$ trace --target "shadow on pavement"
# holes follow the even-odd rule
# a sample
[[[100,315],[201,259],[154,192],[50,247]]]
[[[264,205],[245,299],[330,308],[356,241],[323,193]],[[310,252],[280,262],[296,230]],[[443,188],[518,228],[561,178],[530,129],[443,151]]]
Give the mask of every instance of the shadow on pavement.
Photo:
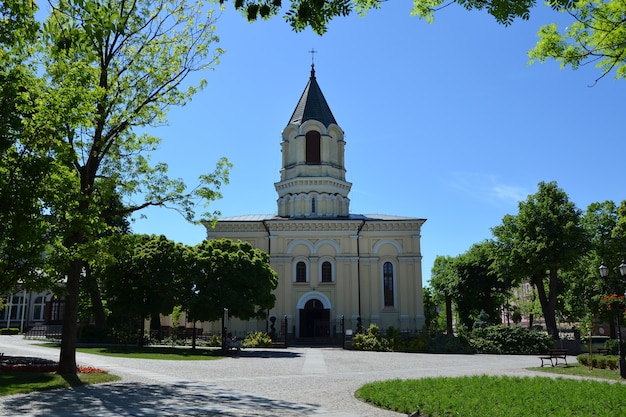
[[[272,358],[280,358],[285,359],[294,358],[298,358],[302,356],[302,354],[296,352],[277,349],[271,349],[263,350],[258,348],[248,349],[244,348],[238,353],[231,350],[228,355],[236,357],[239,356],[243,357]]]
[[[36,415],[56,417],[101,416],[212,416],[248,416],[252,417],[263,416],[295,416],[315,414],[316,406],[293,403],[229,391],[212,385],[191,382],[171,385],[128,383],[119,383],[85,386],[73,389],[57,390],[0,398],[0,415]]]

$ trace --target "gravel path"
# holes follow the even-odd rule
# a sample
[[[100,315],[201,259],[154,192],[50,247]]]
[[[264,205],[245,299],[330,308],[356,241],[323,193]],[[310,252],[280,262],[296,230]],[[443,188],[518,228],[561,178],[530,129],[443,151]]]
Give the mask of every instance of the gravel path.
[[[452,355],[388,353],[348,351],[336,348],[311,348],[300,347],[285,349],[244,349],[240,355],[219,360],[203,361],[167,361],[117,358],[77,353],[77,364],[102,368],[122,377],[122,381],[115,383],[5,397],[0,397],[0,416],[104,417],[131,416],[246,416],[387,417],[397,417],[403,414],[378,409],[354,398],[353,392],[364,383],[378,380],[486,374],[532,376],[537,374],[524,368],[539,366],[540,360],[535,356],[483,355]],[[58,360],[58,350],[34,345],[38,342],[24,340],[22,336],[0,336],[0,351],[8,355],[34,356]]]

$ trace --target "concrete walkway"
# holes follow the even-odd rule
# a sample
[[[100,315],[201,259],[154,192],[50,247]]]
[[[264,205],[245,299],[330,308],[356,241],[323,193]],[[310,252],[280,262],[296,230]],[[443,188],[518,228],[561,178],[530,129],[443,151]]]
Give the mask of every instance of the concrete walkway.
[[[486,374],[532,376],[538,374],[524,369],[541,365],[537,356],[451,355],[364,352],[348,351],[336,348],[291,348],[287,349],[246,349],[238,356],[208,361],[168,361],[116,358],[77,353],[78,365],[99,367],[122,377],[122,382],[4,397],[0,397],[0,416],[103,417],[132,416],[136,417],[207,416],[285,417],[290,416],[339,417],[397,417],[403,415],[378,409],[354,398],[354,391],[365,383],[378,380]],[[34,356],[58,360],[58,350],[37,346],[35,341],[24,340],[22,336],[0,336],[0,351],[8,355]]]

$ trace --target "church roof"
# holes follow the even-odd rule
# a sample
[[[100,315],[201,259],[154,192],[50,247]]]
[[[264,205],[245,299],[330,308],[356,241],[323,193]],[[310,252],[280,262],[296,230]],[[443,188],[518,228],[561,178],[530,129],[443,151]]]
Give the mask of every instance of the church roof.
[[[291,118],[289,124],[301,124],[308,120],[316,120],[322,123],[327,127],[332,123],[337,124],[337,123],[316,80],[314,65],[312,65],[310,78]]]
[[[294,218],[282,217],[275,214],[249,214],[237,216],[227,217],[218,219],[219,222],[253,222],[274,220],[275,221],[291,221],[314,220],[352,220],[375,221],[406,221],[415,220],[416,218],[401,216],[378,214],[351,214],[347,217],[327,218]],[[419,220],[424,220],[422,219],[416,219]]]

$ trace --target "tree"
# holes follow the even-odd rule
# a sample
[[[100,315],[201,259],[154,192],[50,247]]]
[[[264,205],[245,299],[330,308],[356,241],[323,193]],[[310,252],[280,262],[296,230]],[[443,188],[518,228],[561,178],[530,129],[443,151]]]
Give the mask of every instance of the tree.
[[[189,247],[168,240],[165,236],[131,235],[120,236],[124,243],[124,250],[117,254],[115,262],[98,271],[94,271],[94,275],[100,275],[104,297],[107,302],[107,307],[118,317],[127,317],[139,319],[141,327],[138,341],[142,346],[144,331],[143,324],[146,318],[157,315],[171,313],[175,306],[181,304],[184,291],[184,281],[187,277],[189,268],[187,263]]]
[[[34,116],[38,101],[42,98],[44,85],[36,75],[36,69],[29,60],[32,45],[37,39],[38,25],[34,18],[35,2],[5,1],[0,4],[0,90],[0,225],[0,293],[13,292],[17,287],[35,289],[50,288],[50,282],[44,282],[50,275],[45,273],[45,259],[41,255],[49,248],[47,243],[54,235],[54,225],[47,214],[51,195],[50,188],[57,184],[55,173],[58,167],[48,153],[48,143],[54,139],[54,134],[49,130],[34,129],[27,121]]]
[[[217,190],[226,181],[230,164],[223,159],[212,174],[201,176],[199,186],[189,191],[181,181],[168,178],[166,164],[150,165],[148,154],[159,144],[159,138],[135,132],[144,125],[157,126],[165,122],[165,115],[170,106],[183,105],[204,85],[183,87],[188,74],[208,68],[216,62],[221,50],[209,48],[217,40],[213,34],[213,17],[201,9],[201,4],[184,0],[132,1],[58,0],[44,25],[43,43],[37,57],[44,65],[47,88],[32,124],[44,131],[53,128],[59,139],[50,145],[50,153],[63,171],[50,209],[63,240],[53,248],[61,272],[66,275],[64,323],[59,364],[59,373],[71,375],[76,373],[75,353],[78,299],[86,264],[95,257],[99,249],[97,238],[107,232],[107,206],[98,203],[106,200],[107,193],[115,192],[127,197],[141,195],[145,201],[125,204],[122,215],[150,206],[175,206],[189,221],[195,218],[194,207],[199,200],[210,201],[220,196]]]
[[[446,326],[447,335],[454,335],[452,311],[452,295],[458,279],[457,271],[454,267],[454,258],[447,256],[437,256],[431,271],[431,277],[430,284],[433,288],[434,296],[438,295],[443,298],[445,304]]]
[[[538,35],[540,39],[536,46],[528,53],[532,61],[543,62],[551,58],[561,63],[562,68],[568,66],[574,69],[591,62],[595,63],[601,73],[596,82],[614,70],[616,79],[626,79],[626,21],[624,17],[626,13],[626,2],[618,0],[581,0],[567,2],[558,9],[572,16],[573,21],[561,32],[556,23],[543,26],[540,30]]]
[[[485,241],[474,245],[465,253],[457,257],[454,263],[458,280],[453,290],[453,298],[456,303],[460,320],[467,329],[471,329],[475,320],[483,313],[490,317],[492,322],[501,323],[500,308],[504,303],[508,287],[493,266],[495,255],[495,243],[491,241]]]
[[[568,65],[575,69],[589,62],[596,62],[601,71],[601,75],[596,81],[615,70],[617,78],[626,78],[626,21],[622,18],[626,11],[626,4],[620,0],[550,0],[544,3],[555,10],[569,14],[573,19],[562,34],[555,23],[542,26],[539,33],[540,41],[529,53],[532,62],[537,61],[543,62],[551,58],[561,62],[562,68]],[[285,15],[285,19],[295,31],[301,31],[309,27],[317,34],[324,34],[330,21],[337,17],[349,15],[353,13],[364,15],[371,9],[379,9],[386,0],[290,0],[289,8]],[[470,11],[487,11],[499,24],[510,25],[517,19],[529,20],[532,9],[539,3],[535,0],[414,0],[411,14],[432,22],[437,11],[456,4]],[[250,22],[259,18],[267,19],[281,12],[282,0],[234,0],[234,6],[244,14]]]
[[[295,31],[301,31],[310,26],[315,33],[322,34],[326,31],[328,23],[335,17],[346,16],[354,12],[364,15],[371,9],[377,9],[381,7],[385,0],[327,0],[323,1],[315,0],[290,0],[289,10],[285,13],[285,18]],[[412,14],[432,21],[436,11],[455,3],[469,10],[485,10],[499,22],[507,25],[512,23],[515,18],[528,19],[532,8],[537,4],[536,0],[414,0]],[[253,21],[259,18],[266,19],[279,13],[282,5],[282,0],[234,0],[234,6],[244,14],[249,21]],[[573,1],[567,0],[553,0],[549,3],[555,8],[565,6]]]
[[[277,273],[270,267],[268,254],[253,247],[249,242],[234,242],[228,239],[206,240],[195,248],[195,253],[189,261],[191,269],[187,286],[188,292],[186,307],[193,321],[217,321],[223,316],[224,308],[228,308],[230,316],[246,320],[253,318],[264,318],[267,310],[273,308],[275,303],[275,296],[272,292],[278,285]]]
[[[504,265],[511,275],[512,283],[519,283],[528,278],[536,288],[548,331],[554,339],[559,339],[556,323],[556,312],[559,293],[559,271],[567,271],[582,255],[587,245],[586,233],[580,224],[581,212],[569,199],[566,193],[553,182],[548,183],[540,182],[537,193],[529,196],[525,201],[519,203],[519,211],[516,216],[508,215],[504,217],[501,225],[494,227],[492,231],[497,240],[498,249],[497,254],[499,264]]]

